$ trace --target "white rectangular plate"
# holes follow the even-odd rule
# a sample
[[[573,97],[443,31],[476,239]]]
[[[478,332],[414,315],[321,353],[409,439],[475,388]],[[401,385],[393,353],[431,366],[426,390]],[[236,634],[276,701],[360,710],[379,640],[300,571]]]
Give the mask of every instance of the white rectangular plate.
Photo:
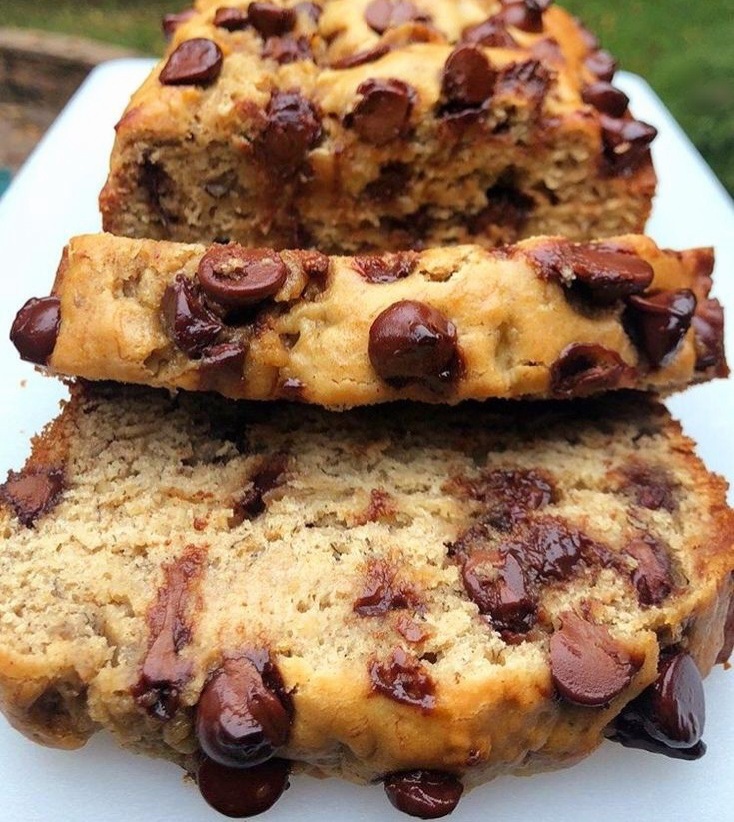
[[[62,247],[71,235],[99,230],[97,196],[105,179],[114,126],[131,94],[152,67],[149,60],[112,62],[94,71],[0,201],[0,340],[0,393],[4,434],[0,441],[0,474],[23,465],[30,436],[55,415],[64,388],[55,381],[43,378],[19,360],[6,335],[15,312],[27,298],[48,293]],[[666,820],[718,822],[730,818],[734,807],[734,675],[718,667],[706,683],[709,715],[705,737],[710,752],[699,762],[685,763],[604,744],[597,753],[571,770],[525,779],[503,778],[466,796],[452,818],[455,822],[518,821],[566,822],[571,819],[605,822]],[[143,759],[121,751],[109,737],[99,734],[85,749],[72,753],[41,749],[16,734],[0,718],[0,819],[10,822],[200,822],[222,818],[204,805],[195,789],[182,785],[180,771],[170,764]],[[675,248],[711,244],[717,247],[716,293],[729,309],[728,350],[734,354],[734,211],[731,200],[651,89],[637,77],[620,74],[619,85],[629,94],[636,115],[661,129],[654,151],[661,186],[649,232],[660,243]],[[360,788],[332,780],[322,782],[300,776],[266,818],[272,822],[358,822],[407,819],[390,808],[380,787]],[[670,404],[710,467],[734,481],[734,383],[719,381],[677,396]]]

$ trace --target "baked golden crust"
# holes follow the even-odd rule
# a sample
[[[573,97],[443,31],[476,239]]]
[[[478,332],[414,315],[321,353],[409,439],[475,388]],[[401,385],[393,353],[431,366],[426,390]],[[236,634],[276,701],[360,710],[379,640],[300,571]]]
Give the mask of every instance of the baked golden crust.
[[[540,28],[507,23],[505,5],[491,0],[415,2],[416,16],[377,32],[367,21],[368,0],[328,0],[319,18],[300,8],[283,36],[272,36],[247,22],[228,28],[214,23],[220,3],[199,5],[200,13],[177,28],[167,57],[187,41],[208,40],[221,52],[221,66],[211,57],[212,77],[163,85],[160,64],[131,101],[118,126],[109,179],[100,199],[105,229],[119,235],[209,243],[220,237],[254,246],[310,247],[342,253],[476,242],[491,246],[534,235],[559,234],[578,241],[644,230],[656,182],[647,147],[655,132],[632,121],[622,95],[607,87],[615,66],[590,35],[564,11],[554,6],[542,13]],[[445,81],[445,65],[458,48],[472,51],[470,62],[480,72],[479,91]],[[228,7],[245,15],[249,2],[232,2]],[[489,20],[491,32],[483,37],[474,28]],[[277,7],[312,5],[279,0]]]
[[[215,390],[229,397],[255,399],[287,398],[330,407],[345,407],[403,399],[452,404],[465,399],[578,396],[626,387],[670,391],[724,374],[722,310],[709,296],[713,258],[711,250],[664,251],[646,237],[632,236],[581,246],[556,238],[538,238],[492,252],[473,246],[374,257],[330,258],[310,252],[252,252],[233,246],[210,247],[91,235],[73,239],[64,255],[53,293],[60,302],[58,338],[46,366],[53,373],[171,388]],[[217,280],[211,272],[224,271],[230,258],[242,267],[242,284],[257,275],[263,254],[275,272],[272,287],[240,310],[221,303],[232,280]],[[678,333],[669,338],[666,318],[676,325],[673,295],[695,294],[681,314]],[[632,304],[657,293],[671,304],[656,316]],[[202,321],[211,332],[199,334]],[[712,311],[719,323],[705,320]]]

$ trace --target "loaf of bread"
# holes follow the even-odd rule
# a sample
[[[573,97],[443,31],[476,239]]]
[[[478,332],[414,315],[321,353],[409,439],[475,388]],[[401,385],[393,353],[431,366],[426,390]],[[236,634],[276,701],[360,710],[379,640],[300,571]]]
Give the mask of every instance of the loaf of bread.
[[[579,23],[549,0],[341,0],[216,3],[199,2],[199,12],[173,16],[166,21],[172,40],[167,56],[132,99],[119,124],[109,177],[100,200],[106,230],[119,235],[207,243],[222,240],[281,248],[315,247],[325,252],[350,253],[475,242],[489,247],[540,234],[559,234],[579,241],[644,230],[656,182],[649,151],[656,129],[631,117],[626,95],[612,85],[616,62]]]
[[[292,404],[237,403],[209,396],[100,384],[77,386],[60,419],[37,440],[29,463],[0,486],[0,703],[12,725],[39,742],[71,749],[100,729],[107,729],[133,750],[173,759],[194,774],[207,801],[229,815],[251,815],[275,802],[293,769],[363,781],[383,780],[390,801],[407,813],[432,819],[452,810],[464,790],[503,773],[525,773],[572,764],[595,749],[605,737],[688,760],[704,754],[702,676],[730,654],[734,633],[732,599],[734,513],[726,507],[725,482],[707,472],[675,422],[654,401],[632,393],[572,403],[471,403],[455,408],[396,404],[383,416],[365,409],[339,414]]]
[[[539,397],[569,398],[628,387],[670,391],[727,373],[723,344],[723,312],[711,297],[712,250],[665,251],[643,236],[629,236],[592,244],[573,244],[558,238],[540,238],[492,251],[476,246],[340,258],[309,252],[253,250],[234,245],[196,246],[95,235],[75,238],[66,249],[51,297],[30,300],[19,312],[11,335],[22,356],[58,374],[193,390],[214,390],[233,398],[266,399],[283,398],[340,408],[406,398],[436,403],[455,403],[464,399]]]

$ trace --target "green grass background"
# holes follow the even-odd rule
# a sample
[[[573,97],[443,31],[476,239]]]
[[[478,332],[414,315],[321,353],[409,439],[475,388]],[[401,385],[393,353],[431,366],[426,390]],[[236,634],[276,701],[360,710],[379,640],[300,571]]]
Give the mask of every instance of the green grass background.
[[[657,91],[692,138],[729,190],[734,194],[734,0],[566,0],[562,4],[581,17],[600,37],[604,46],[618,56],[623,67],[644,76]],[[176,0],[100,0],[85,2],[74,0],[0,0],[0,25],[32,27],[81,35],[131,47],[150,53],[160,52],[163,46],[159,23],[162,14],[187,5],[185,0],[176,5]]]

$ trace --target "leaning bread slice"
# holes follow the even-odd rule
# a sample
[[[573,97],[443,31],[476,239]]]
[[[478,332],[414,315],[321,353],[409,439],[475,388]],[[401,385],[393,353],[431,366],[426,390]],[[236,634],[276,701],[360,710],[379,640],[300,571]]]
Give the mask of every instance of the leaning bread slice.
[[[390,800],[407,813],[440,815],[453,809],[463,790],[504,773],[524,773],[571,764],[594,750],[605,736],[681,758],[695,759],[704,753],[702,676],[730,653],[734,515],[726,506],[724,481],[708,473],[663,407],[639,395],[556,404],[468,404],[459,408],[395,405],[383,420],[365,409],[341,414],[284,404],[239,404],[213,397],[102,385],[77,388],[59,420],[37,441],[31,461],[2,486],[0,573],[0,691],[3,710],[17,728],[38,741],[72,749],[103,727],[134,750],[170,758],[195,774],[205,797],[220,810],[243,816],[268,807],[282,791],[291,768],[358,781],[383,780]]]
[[[97,235],[75,238],[66,249],[51,297],[28,302],[18,315],[11,334],[22,355],[58,374],[170,388],[214,390],[232,398],[263,399],[288,398],[330,407],[347,407],[399,399],[454,403],[464,399],[575,397],[621,388],[653,389],[665,392],[725,374],[722,309],[710,295],[713,258],[711,250],[662,251],[647,237],[629,236],[583,246],[555,238],[536,239],[492,252],[475,246],[360,257],[328,257],[315,252],[251,250],[234,245],[196,246]]]

